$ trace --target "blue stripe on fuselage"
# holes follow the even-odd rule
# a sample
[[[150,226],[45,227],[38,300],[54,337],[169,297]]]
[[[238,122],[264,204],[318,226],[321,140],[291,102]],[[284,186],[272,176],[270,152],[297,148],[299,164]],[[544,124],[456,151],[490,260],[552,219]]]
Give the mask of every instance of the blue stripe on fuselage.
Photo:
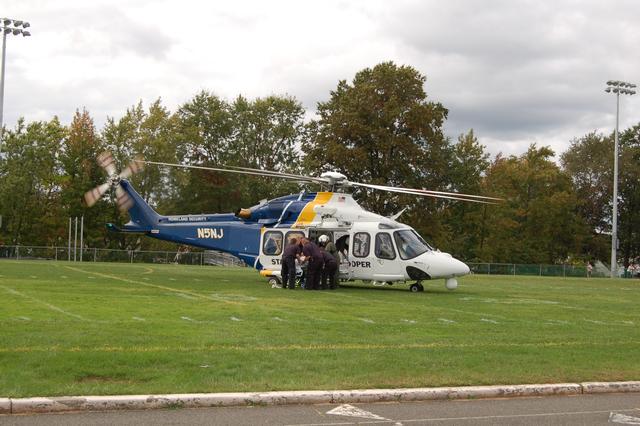
[[[258,255],[259,251],[261,225],[257,223],[245,223],[238,219],[232,214],[223,214],[219,215],[200,215],[163,217],[156,229],[146,235],[155,238],[212,250],[218,250],[227,252],[242,259],[249,265],[253,264]],[[188,218],[196,220],[188,222]]]

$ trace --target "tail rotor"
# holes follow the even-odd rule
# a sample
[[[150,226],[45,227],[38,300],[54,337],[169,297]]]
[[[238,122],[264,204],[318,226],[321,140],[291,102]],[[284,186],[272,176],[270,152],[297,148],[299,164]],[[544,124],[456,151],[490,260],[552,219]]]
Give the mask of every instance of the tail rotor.
[[[93,206],[110,188],[115,188],[117,206],[122,212],[126,212],[132,207],[133,201],[124,189],[120,183],[121,179],[126,179],[142,170],[144,164],[142,158],[138,157],[131,162],[128,166],[119,173],[117,171],[114,158],[110,152],[106,151],[97,156],[98,164],[106,171],[108,178],[106,182],[85,193],[84,198],[85,204],[89,207]]]

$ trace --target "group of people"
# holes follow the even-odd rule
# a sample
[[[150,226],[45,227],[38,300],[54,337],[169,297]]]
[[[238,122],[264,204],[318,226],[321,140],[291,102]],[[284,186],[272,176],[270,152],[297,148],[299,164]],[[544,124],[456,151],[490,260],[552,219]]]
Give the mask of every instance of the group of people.
[[[321,235],[318,239],[318,244],[305,237],[297,238],[291,238],[283,251],[281,266],[282,288],[296,289],[296,264],[305,269],[306,265],[302,287],[307,290],[337,289],[340,258],[336,246],[332,243],[327,235]]]

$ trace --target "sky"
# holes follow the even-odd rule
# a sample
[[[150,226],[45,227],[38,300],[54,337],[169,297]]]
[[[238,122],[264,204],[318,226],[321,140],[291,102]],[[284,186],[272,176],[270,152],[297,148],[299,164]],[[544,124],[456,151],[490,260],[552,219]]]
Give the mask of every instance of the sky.
[[[609,79],[640,83],[640,0],[585,1],[464,0],[261,0],[210,1],[92,0],[3,0],[2,17],[29,21],[32,37],[7,36],[4,123],[12,128],[20,116],[29,121],[51,119],[54,115],[67,125],[77,109],[87,108],[99,129],[109,117],[117,119],[140,100],[146,106],[159,98],[172,112],[203,89],[230,100],[240,95],[252,98],[286,94],[298,99],[313,118],[318,102],[327,101],[340,80],[351,81],[357,72],[385,61],[412,66],[427,78],[424,88],[430,100],[442,103],[449,111],[444,133],[453,138],[472,129],[491,154],[520,155],[533,143],[552,147],[558,155],[568,148],[572,140],[593,131],[611,133],[615,126],[616,96],[603,92]],[[640,95],[620,97],[620,129],[640,123]]]

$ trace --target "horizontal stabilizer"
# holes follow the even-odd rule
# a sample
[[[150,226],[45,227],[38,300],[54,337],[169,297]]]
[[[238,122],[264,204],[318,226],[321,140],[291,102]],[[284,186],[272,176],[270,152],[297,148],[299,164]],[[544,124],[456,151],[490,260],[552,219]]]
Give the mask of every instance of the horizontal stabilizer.
[[[150,228],[144,228],[136,226],[131,226],[128,224],[123,227],[119,227],[112,223],[107,223],[106,226],[108,230],[112,232],[125,233],[144,233],[152,231]]]

